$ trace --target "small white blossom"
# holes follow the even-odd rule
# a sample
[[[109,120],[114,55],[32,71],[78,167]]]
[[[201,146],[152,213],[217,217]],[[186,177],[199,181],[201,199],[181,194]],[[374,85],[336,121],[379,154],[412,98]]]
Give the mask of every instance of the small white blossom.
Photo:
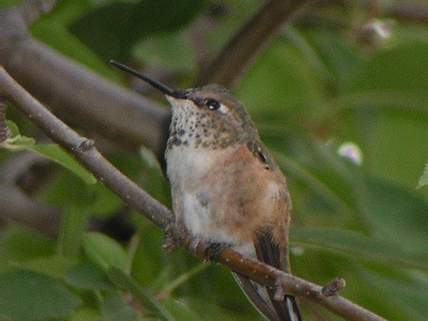
[[[337,153],[341,156],[350,160],[355,164],[357,165],[361,165],[363,161],[363,157],[362,152],[359,146],[352,142],[344,142],[343,144],[338,147]]]

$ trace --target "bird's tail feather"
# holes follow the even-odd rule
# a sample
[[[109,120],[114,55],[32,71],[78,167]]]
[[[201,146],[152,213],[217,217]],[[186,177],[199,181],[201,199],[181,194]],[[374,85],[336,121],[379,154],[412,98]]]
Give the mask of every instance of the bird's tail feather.
[[[257,258],[263,262],[286,272],[290,272],[288,252],[287,246],[281,246],[275,242],[269,230],[267,230],[259,234],[254,244],[254,246]],[[275,289],[270,288],[266,288],[267,295],[266,302],[270,301],[270,305],[272,306],[276,313],[278,320],[283,321],[302,321],[302,316],[295,297],[287,295],[286,294],[282,300],[275,300]]]
[[[292,296],[285,296],[282,301],[276,301],[270,298],[270,294],[268,294],[265,288],[252,281],[246,277],[236,273],[232,273],[235,279],[249,300],[263,317],[270,321],[302,321],[300,311],[295,298]]]
[[[277,300],[278,304],[273,303],[275,310],[278,315],[280,320],[283,321],[302,321],[301,313],[296,301],[295,297],[291,296],[285,296],[283,301],[278,302]]]
[[[275,311],[278,316],[280,321],[302,321],[300,309],[294,296],[285,295],[282,301],[280,301],[274,298],[275,296],[275,289],[267,289],[267,292],[270,299],[272,305]]]
[[[241,288],[248,299],[258,311],[262,315],[269,321],[280,321],[275,311],[266,299],[266,297],[261,290],[265,290],[263,288],[253,282],[248,278],[242,275],[236,273],[232,273],[236,281]]]

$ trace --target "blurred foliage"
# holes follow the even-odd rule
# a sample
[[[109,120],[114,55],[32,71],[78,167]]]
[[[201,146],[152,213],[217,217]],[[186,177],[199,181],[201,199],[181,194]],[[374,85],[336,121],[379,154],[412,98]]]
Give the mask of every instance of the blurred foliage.
[[[424,187],[422,186],[428,185],[428,163],[425,167],[424,173],[423,174],[420,178],[419,183],[419,187]]]
[[[33,138],[21,135],[19,130],[15,123],[11,121],[7,121],[7,125],[10,131],[10,137],[4,142],[0,144],[0,146],[11,151],[21,151],[26,150],[35,152],[59,164],[73,172],[87,183],[92,184],[96,184],[96,178],[87,170],[78,163],[75,159],[59,146],[55,144],[37,144]]]
[[[264,140],[287,176],[293,198],[292,259],[294,274],[322,284],[339,275],[348,281],[343,295],[391,320],[425,320],[428,312],[428,218],[427,169],[423,172],[428,156],[428,73],[428,26],[393,22],[390,36],[372,43],[362,42],[358,35],[359,28],[372,20],[366,8],[353,0],[344,8],[306,8],[312,12],[322,9],[324,16],[349,22],[348,28],[300,23],[284,29],[247,72],[235,92],[251,113]],[[72,172],[58,168],[43,181],[32,196],[39,201],[62,209],[63,217],[58,238],[51,239],[34,231],[12,224],[2,227],[0,241],[0,320],[29,321],[161,320],[206,321],[261,320],[224,267],[211,265],[206,266],[183,251],[167,254],[162,251],[163,234],[143,218],[125,207],[120,200],[78,166],[70,163],[56,145],[39,145],[15,132],[15,142],[50,157]],[[162,74],[174,75],[171,84],[184,86],[190,84],[203,64],[217,52],[243,21],[262,2],[254,0],[183,1],[63,0],[52,13],[42,18],[32,29],[33,35],[48,45],[116,82],[121,78],[104,62],[113,57]],[[149,151],[142,149],[140,154],[119,151],[107,155],[119,168],[162,202],[169,205],[169,190],[161,171]],[[339,318],[307,302],[302,302],[306,320],[339,320]],[[39,133],[24,117],[10,109],[9,115],[28,136],[37,137]],[[1,149],[0,160],[6,161],[12,154]],[[20,2],[1,0],[1,7]],[[96,227],[105,233],[87,231]]]

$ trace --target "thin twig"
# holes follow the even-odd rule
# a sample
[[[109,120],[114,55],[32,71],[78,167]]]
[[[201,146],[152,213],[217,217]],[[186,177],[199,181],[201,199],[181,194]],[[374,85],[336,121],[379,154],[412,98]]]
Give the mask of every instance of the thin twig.
[[[309,0],[269,0],[254,16],[250,18],[232,38],[208,67],[201,71],[196,84],[203,85],[211,82],[221,84],[227,87],[231,86],[239,77],[247,67],[267,44],[284,23],[290,19],[300,7]]]
[[[427,4],[412,2],[404,1],[406,2],[395,2],[385,9],[384,16],[395,18],[401,20],[401,21],[414,22],[426,24],[428,23],[428,6]]]
[[[49,112],[46,108],[10,77],[4,68],[0,67],[0,94],[5,96],[12,101],[38,126],[52,139],[70,152],[100,180],[132,207],[140,212],[158,226],[165,230],[172,221],[173,215],[171,211],[157,201],[120,172],[98,152],[93,143],[89,140],[80,136],[59,119]],[[279,283],[283,286],[285,292],[300,297],[304,297],[325,307],[331,311],[351,321],[386,321],[386,320],[338,295],[327,297],[321,293],[321,286],[291,275],[255,260],[249,259],[230,249],[226,249],[219,255],[219,262],[233,270],[263,285],[273,286]],[[205,250],[201,245],[196,248],[196,256],[203,258]],[[182,244],[190,249],[192,244]]]

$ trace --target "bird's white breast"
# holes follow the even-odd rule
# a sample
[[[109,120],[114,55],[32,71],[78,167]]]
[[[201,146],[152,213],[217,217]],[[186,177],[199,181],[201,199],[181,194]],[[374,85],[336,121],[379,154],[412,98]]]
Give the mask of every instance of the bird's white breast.
[[[177,146],[167,151],[166,157],[167,161],[167,174],[171,184],[175,214],[178,221],[182,222],[189,232],[195,237],[214,242],[233,244],[240,243],[234,236],[225,232],[225,229],[221,228],[212,223],[215,215],[219,213],[214,213],[214,206],[210,202],[210,193],[220,190],[214,186],[207,186],[204,182],[204,176],[209,174],[211,168],[221,162],[223,157],[234,152],[232,148],[224,150],[195,149],[188,146]],[[250,245],[243,245],[242,253],[248,255],[251,247]]]
[[[176,146],[166,151],[167,167],[167,174],[171,184],[177,184],[181,186],[186,183],[191,184],[196,182],[208,173],[218,158],[218,151],[214,152],[206,149],[198,148],[194,148],[190,146]]]

